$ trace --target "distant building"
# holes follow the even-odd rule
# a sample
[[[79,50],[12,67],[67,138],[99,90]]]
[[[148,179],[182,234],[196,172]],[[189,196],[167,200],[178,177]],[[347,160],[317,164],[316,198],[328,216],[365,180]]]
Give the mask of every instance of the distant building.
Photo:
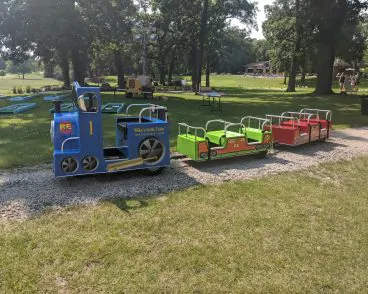
[[[245,73],[261,73],[265,74],[266,73],[270,73],[271,69],[270,61],[260,61],[252,63],[245,65],[244,64],[245,69]]]

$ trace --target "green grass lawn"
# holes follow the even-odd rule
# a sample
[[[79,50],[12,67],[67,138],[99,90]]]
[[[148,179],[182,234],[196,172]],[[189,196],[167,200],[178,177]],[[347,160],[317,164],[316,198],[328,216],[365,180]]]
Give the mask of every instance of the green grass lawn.
[[[149,199],[107,201],[96,206],[70,208],[50,213],[22,222],[0,222],[0,293],[278,293],[366,293],[368,281],[368,203],[367,192],[368,157],[362,157],[351,161],[325,164],[305,171],[287,173],[245,182],[229,183],[218,186],[198,187]]]
[[[202,107],[202,97],[189,93],[181,93],[175,94],[171,93],[155,94],[158,96],[163,95],[167,97],[169,101],[153,100],[154,103],[167,106],[169,111],[171,123],[171,147],[175,149],[178,128],[177,122],[185,122],[197,126],[205,126],[206,121],[219,118],[238,123],[242,117],[250,115],[263,117],[267,114],[277,114],[290,110],[299,110],[304,107],[313,108],[331,109],[333,113],[333,118],[336,128],[364,125],[368,125],[368,117],[360,116],[360,98],[356,96],[342,96],[338,95],[320,96],[312,95],[312,88],[299,89],[297,93],[286,93],[281,90],[282,79],[272,79],[273,89],[280,85],[280,90],[269,90],[265,79],[247,78],[240,76],[213,76],[212,81],[215,88],[226,93],[226,97],[223,98],[223,113],[211,112],[208,107]],[[42,163],[48,163],[52,161],[52,147],[49,134],[50,122],[52,118],[48,111],[52,106],[50,102],[45,102],[40,98],[36,98],[28,102],[38,102],[38,107],[25,113],[14,116],[0,116],[0,169],[34,165]],[[115,122],[114,115],[104,114],[103,119],[105,146],[113,146],[115,142]],[[121,102],[129,104],[136,103],[146,103],[150,101],[142,99],[126,99],[122,92],[115,95],[111,94],[103,94],[103,103],[112,102]],[[248,89],[254,83],[258,83],[260,88],[263,84],[264,89]],[[0,101],[0,107],[13,104],[6,101]]]
[[[0,77],[0,94],[7,95],[12,94],[12,90],[14,86],[18,89],[20,86],[25,92],[26,87],[29,86],[32,88],[34,88],[38,89],[44,86],[48,85],[52,85],[57,86],[62,85],[62,82],[59,81],[54,79],[46,79],[41,76],[42,75],[37,74],[33,73],[35,74],[27,74],[26,73],[24,81],[23,79],[18,77],[18,75],[8,75],[4,77]]]

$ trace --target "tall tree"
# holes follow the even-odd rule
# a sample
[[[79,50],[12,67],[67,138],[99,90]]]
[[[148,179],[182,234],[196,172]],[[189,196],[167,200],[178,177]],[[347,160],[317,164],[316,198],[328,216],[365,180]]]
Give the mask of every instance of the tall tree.
[[[157,41],[151,44],[150,57],[156,61],[158,66],[159,76],[160,83],[164,83],[167,73],[172,77],[172,66],[177,53],[175,49],[180,44],[185,47],[187,44],[180,27],[180,18],[183,6],[182,1],[174,0],[157,0],[153,2],[153,15],[157,36],[158,36]]]
[[[137,9],[132,0],[79,0],[78,2],[81,9],[82,16],[86,19],[88,28],[93,32],[95,39],[99,40],[98,42],[104,44],[105,48],[112,52],[114,59],[115,69],[117,74],[119,87],[124,88],[124,57],[127,46],[127,44],[131,43],[133,38],[132,33],[132,28],[136,17]]]
[[[33,68],[32,60],[28,60],[21,63],[14,63],[12,62],[9,67],[8,70],[9,73],[18,74],[20,79],[20,77],[21,75],[24,80],[25,78],[25,74],[30,73],[32,72]]]
[[[199,92],[200,90],[201,80],[203,61],[205,43],[207,40],[208,28],[207,24],[209,16],[209,1],[211,0],[203,0],[203,6],[200,17],[200,21],[199,44],[198,54],[197,67],[197,76],[196,91]]]
[[[42,59],[47,63],[50,59],[57,58],[63,71],[64,81],[65,86],[70,86],[69,69],[69,57],[71,53],[75,79],[83,83],[85,74],[87,49],[90,43],[90,37],[89,32],[86,28],[84,19],[81,17],[80,10],[76,1],[72,0],[63,1],[61,0],[52,1],[44,0],[5,0],[6,12],[1,23],[1,41],[7,58],[12,60],[17,63],[22,62],[28,58],[34,53],[39,54]],[[54,55],[50,57],[50,52]]]
[[[357,69],[359,64],[362,60],[364,56],[364,52],[367,48],[368,34],[368,27],[367,22],[368,20],[366,15],[359,16],[359,22],[355,24],[351,24],[347,23],[343,27],[339,38],[337,44],[336,56],[353,65],[353,67]]]
[[[251,45],[251,52],[248,52],[253,54],[255,55],[251,57],[254,58],[251,60],[256,61],[268,61],[270,57],[268,56],[269,45],[266,39],[253,39]]]
[[[244,65],[255,61],[257,52],[255,47],[253,47],[255,40],[251,40],[247,31],[232,27],[227,27],[224,31],[221,35],[222,35],[221,39],[213,39],[210,44],[211,48],[208,52],[212,52],[210,59],[212,69],[219,73],[231,73],[235,74],[244,71]],[[268,60],[264,56],[260,56],[261,60]]]
[[[299,68],[302,67],[302,73],[305,72],[306,62],[310,59],[307,55],[312,53],[313,49],[316,45],[314,29],[308,14],[310,3],[309,1],[291,0],[276,0],[272,6],[266,6],[267,19],[263,25],[264,33],[269,44],[270,51],[269,51],[272,61],[273,68],[276,68],[289,74],[289,79],[287,89],[288,92],[295,92],[296,78]]]
[[[5,60],[3,60],[0,56],[0,70],[5,70],[6,68],[6,64]]]
[[[295,92],[296,81],[296,77],[299,65],[299,57],[301,51],[302,35],[303,32],[302,21],[300,13],[300,0],[295,0],[295,9],[294,7],[295,13],[295,42],[291,63],[290,70],[290,74],[287,88],[286,92]]]
[[[275,70],[289,73],[290,69],[290,65],[294,54],[295,34],[295,21],[293,5],[293,0],[277,0],[271,5],[265,6],[266,20],[263,24],[263,31],[269,47],[268,53],[271,60],[272,68]]]
[[[348,23],[352,24],[357,22],[360,12],[368,5],[367,1],[351,0],[327,0],[323,1],[317,0],[310,0],[312,4],[311,7],[311,13],[313,21],[318,31],[317,75],[316,88],[315,92],[318,94],[327,94],[332,93],[332,78],[333,65],[336,54],[337,45],[344,24]]]
[[[218,32],[226,28],[226,22],[235,18],[247,25],[252,25],[254,22],[255,12],[255,8],[254,4],[247,0],[211,1],[204,0],[203,3],[200,16],[200,32],[198,42],[199,53],[197,63],[197,79],[196,90],[199,91],[199,87],[201,83],[201,77],[203,62],[203,50],[205,45],[208,41],[208,37],[210,33],[208,30],[209,28],[216,29]]]

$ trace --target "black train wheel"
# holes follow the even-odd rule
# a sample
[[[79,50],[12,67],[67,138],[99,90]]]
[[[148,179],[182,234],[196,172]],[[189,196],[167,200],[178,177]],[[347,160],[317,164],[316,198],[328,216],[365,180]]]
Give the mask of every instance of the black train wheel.
[[[71,157],[70,157],[63,159],[63,161],[61,163],[61,169],[66,173],[74,173],[78,168],[78,162],[74,159]]]
[[[155,165],[159,163],[163,158],[165,154],[165,148],[163,143],[158,139],[154,137],[150,138],[148,138],[143,140],[140,145],[139,148],[139,156],[144,160],[146,164],[153,165]]]

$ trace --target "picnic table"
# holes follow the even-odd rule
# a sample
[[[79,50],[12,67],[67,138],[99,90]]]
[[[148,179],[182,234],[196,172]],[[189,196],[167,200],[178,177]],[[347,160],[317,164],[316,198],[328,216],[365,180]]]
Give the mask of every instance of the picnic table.
[[[211,92],[201,92],[197,94],[202,95],[202,106],[209,106],[211,107],[211,111],[222,111],[222,106],[221,99],[224,95],[225,94],[213,91]]]

